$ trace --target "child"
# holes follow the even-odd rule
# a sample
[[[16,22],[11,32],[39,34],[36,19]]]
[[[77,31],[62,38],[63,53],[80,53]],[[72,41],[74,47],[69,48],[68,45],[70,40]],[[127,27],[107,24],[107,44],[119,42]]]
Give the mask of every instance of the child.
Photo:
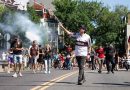
[[[13,62],[13,52],[11,51],[9,51],[7,55],[8,65],[8,69],[7,73],[10,73],[10,69],[14,63]]]

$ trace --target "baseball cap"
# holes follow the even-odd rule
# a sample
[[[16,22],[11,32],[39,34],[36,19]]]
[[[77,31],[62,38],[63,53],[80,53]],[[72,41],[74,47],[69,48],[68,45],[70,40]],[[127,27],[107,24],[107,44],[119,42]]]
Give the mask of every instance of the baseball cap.
[[[82,29],[86,31],[87,31],[87,30],[85,26],[86,25],[80,25],[80,29]]]

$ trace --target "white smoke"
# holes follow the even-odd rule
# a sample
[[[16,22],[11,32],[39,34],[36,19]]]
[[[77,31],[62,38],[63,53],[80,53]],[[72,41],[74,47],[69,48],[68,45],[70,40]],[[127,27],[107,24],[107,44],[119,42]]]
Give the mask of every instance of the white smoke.
[[[26,36],[29,40],[34,41],[32,40],[37,40],[40,44],[42,36],[40,34],[42,33],[43,35],[43,30],[40,29],[40,25],[36,24],[30,20],[27,16],[24,16],[20,14],[16,14],[16,16],[15,16],[17,21],[15,23],[16,25],[14,26],[17,26],[21,28],[21,30],[26,32]]]
[[[10,22],[10,19],[11,21],[13,17],[13,20],[11,24],[0,23],[0,29],[1,29],[6,32],[8,32],[15,35],[17,30],[22,30],[20,31],[25,32],[25,35],[30,41],[37,40],[37,42],[42,43],[45,38],[47,33],[45,32],[48,30],[45,30],[49,28],[48,27],[46,28],[44,27],[40,28],[42,27],[38,24],[36,24],[29,19],[28,15],[23,14],[25,15],[19,13],[15,13],[15,14],[14,16],[10,16],[10,15],[5,18],[8,19],[4,21]]]

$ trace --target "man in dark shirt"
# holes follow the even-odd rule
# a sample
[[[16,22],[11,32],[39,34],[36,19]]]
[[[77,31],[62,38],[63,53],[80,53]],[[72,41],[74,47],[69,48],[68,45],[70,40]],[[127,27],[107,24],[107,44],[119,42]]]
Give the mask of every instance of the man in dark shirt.
[[[108,44],[105,48],[105,56],[107,57],[105,57],[107,69],[108,72],[107,72],[109,75],[110,71],[113,73],[114,73],[115,63],[114,62],[114,58],[115,50],[112,44],[109,45]],[[110,65],[111,62],[112,68]]]
[[[14,55],[13,61],[14,60],[14,74],[13,77],[17,77],[17,74],[19,74],[19,76],[22,76],[22,74],[21,74],[21,66],[22,66],[22,50],[24,49],[22,48],[22,43],[18,37],[15,38],[14,41],[11,43],[11,49],[13,51],[13,55]],[[17,72],[16,70],[17,70],[17,66],[19,67],[19,70],[18,73]],[[18,64],[18,65],[17,64]]]

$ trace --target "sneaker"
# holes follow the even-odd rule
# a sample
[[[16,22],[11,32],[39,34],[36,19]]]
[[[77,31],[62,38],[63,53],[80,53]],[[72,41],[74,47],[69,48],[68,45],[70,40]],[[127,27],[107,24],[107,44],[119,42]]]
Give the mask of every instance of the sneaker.
[[[103,72],[99,70],[98,73],[102,73]]]
[[[7,71],[7,73],[10,73],[10,71]]]
[[[106,74],[110,74],[109,70]]]
[[[13,77],[17,77],[17,74],[15,72],[13,76],[12,74]]]
[[[77,86],[78,85],[82,85],[83,84],[78,82]]]
[[[34,71],[33,69],[33,73],[36,73],[35,69]]]
[[[23,76],[20,72],[19,75],[21,78]]]
[[[48,71],[49,74],[52,72]]]
[[[114,75],[114,71],[110,71],[113,73]]]
[[[47,72],[48,71],[43,72],[46,74]]]

